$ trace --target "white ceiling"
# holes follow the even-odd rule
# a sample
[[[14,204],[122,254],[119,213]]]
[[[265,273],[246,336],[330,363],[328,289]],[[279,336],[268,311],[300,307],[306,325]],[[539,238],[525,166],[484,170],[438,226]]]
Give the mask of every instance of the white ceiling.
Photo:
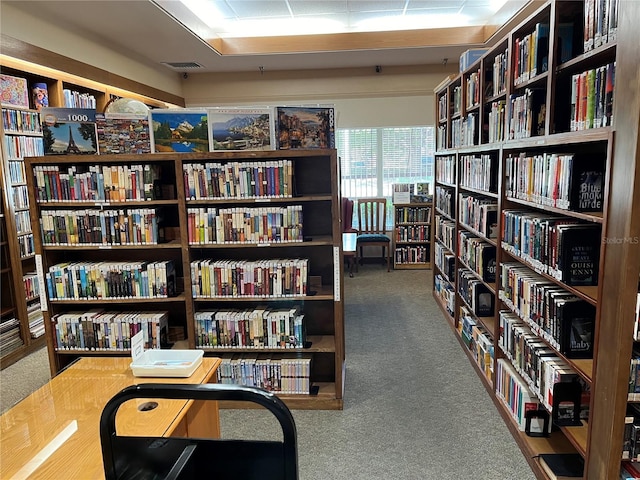
[[[137,59],[154,63],[196,62],[203,67],[189,72],[219,72],[265,70],[278,70],[358,67],[439,64],[446,58],[453,62],[471,45],[420,46],[385,48],[378,45],[373,49],[366,48],[348,51],[335,51],[241,55],[219,55],[207,41],[238,36],[233,30],[244,22],[259,22],[278,27],[273,29],[279,36],[288,33],[275,21],[284,20],[299,24],[308,19],[319,24],[321,15],[326,15],[343,28],[332,32],[358,33],[375,29],[363,27],[361,21],[393,17],[404,18],[405,25],[416,28],[410,19],[434,19],[437,12],[445,13],[439,26],[446,27],[445,19],[452,15],[467,15],[471,25],[501,25],[520,9],[527,0],[508,0],[495,17],[491,11],[491,4],[497,0],[450,0],[440,1],[418,0],[342,0],[334,1],[312,0],[195,0],[215,4],[224,18],[212,28],[179,1],[175,0],[0,0],[13,7],[33,12],[62,28],[70,29],[88,39],[111,45],[113,49]],[[212,20],[212,15],[205,15],[203,19]]]

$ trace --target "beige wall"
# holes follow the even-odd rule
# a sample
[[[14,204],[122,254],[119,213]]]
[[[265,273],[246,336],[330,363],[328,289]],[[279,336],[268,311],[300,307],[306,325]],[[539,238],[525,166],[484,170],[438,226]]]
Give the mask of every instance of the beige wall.
[[[378,74],[372,69],[352,69],[258,72],[211,74],[190,74],[183,84],[183,94],[187,106],[286,105],[335,104],[337,125],[342,128],[427,125],[434,123],[433,89],[448,75],[455,72],[455,66],[425,65],[408,67],[388,67]]]
[[[37,17],[37,9],[33,9],[36,15],[28,14],[0,0],[0,13],[1,17],[0,30],[3,34],[36,46],[65,56],[138,82],[182,97],[182,80],[179,74],[160,66],[155,66],[149,63],[145,64],[141,58],[132,58],[114,51],[100,44],[88,40],[82,37],[81,33],[77,34],[47,22],[47,18]]]

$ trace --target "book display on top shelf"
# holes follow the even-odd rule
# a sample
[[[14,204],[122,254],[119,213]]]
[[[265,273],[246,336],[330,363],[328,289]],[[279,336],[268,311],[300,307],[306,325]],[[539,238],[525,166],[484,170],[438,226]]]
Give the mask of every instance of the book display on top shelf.
[[[96,154],[98,150],[96,124],[96,114],[94,109],[56,108],[41,108],[43,138],[45,155],[57,155],[80,154],[90,155]]]
[[[191,152],[206,152],[211,151],[207,110],[203,109],[153,109],[150,113],[151,120],[152,152],[157,153],[178,152],[182,153]]]
[[[273,116],[273,109],[269,108],[217,108],[208,110],[210,134],[213,151],[240,150],[269,150],[274,148],[275,127]]]
[[[96,113],[96,121],[98,148],[99,154],[140,154],[151,153],[151,140],[148,115],[127,114],[115,113]]]
[[[299,149],[310,149],[317,148],[322,149],[335,148],[335,112],[333,107],[276,107],[276,145],[278,150]]]

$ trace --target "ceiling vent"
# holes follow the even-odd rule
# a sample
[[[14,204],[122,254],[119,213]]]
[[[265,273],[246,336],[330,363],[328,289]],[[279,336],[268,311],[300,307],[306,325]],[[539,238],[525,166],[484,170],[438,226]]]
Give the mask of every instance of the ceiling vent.
[[[175,70],[182,71],[186,70],[199,69],[204,67],[196,62],[160,62],[164,65]]]

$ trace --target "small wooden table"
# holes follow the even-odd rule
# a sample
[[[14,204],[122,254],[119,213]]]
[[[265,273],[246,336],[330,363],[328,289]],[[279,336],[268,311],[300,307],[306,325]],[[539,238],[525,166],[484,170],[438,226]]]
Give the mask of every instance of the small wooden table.
[[[130,368],[131,358],[115,357],[84,357],[2,415],[0,421],[0,479],[104,479],[104,473],[99,430],[100,417],[106,402],[122,389],[130,385],[145,383],[177,383],[198,384],[215,382],[215,373],[221,359],[207,357],[190,378],[134,378]],[[116,416],[117,433],[132,436],[183,436],[205,438],[220,438],[217,401],[205,401],[156,399],[158,405],[154,410],[142,411],[138,408],[150,399],[135,399],[122,405]]]
[[[342,233],[343,254],[344,258],[348,259],[349,263],[349,276],[353,278],[353,267],[355,263],[357,272],[357,233]]]

